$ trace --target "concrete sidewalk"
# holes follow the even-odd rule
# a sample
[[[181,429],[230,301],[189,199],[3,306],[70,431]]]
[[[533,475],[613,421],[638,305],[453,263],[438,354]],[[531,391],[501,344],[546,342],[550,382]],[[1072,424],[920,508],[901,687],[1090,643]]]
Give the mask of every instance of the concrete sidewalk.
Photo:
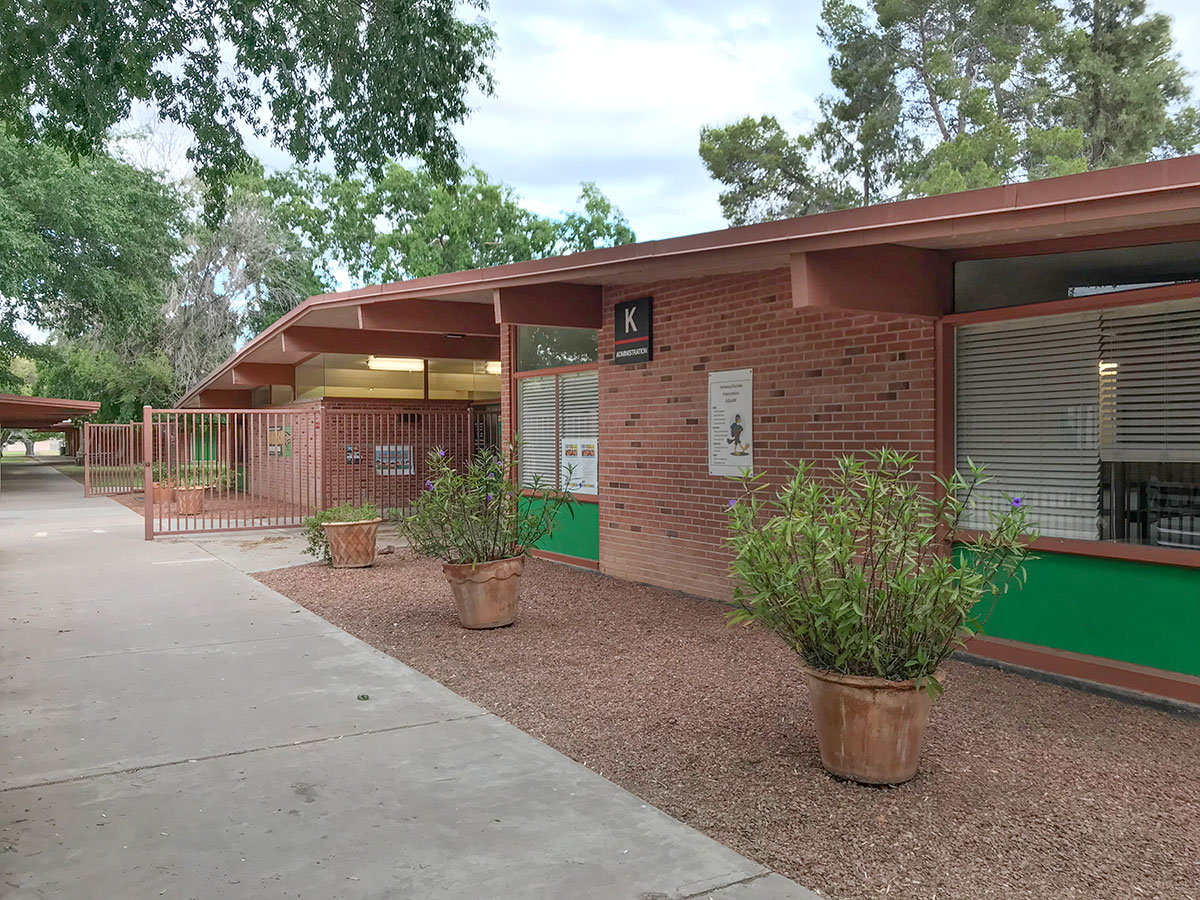
[[[660,900],[701,897],[717,900],[799,900],[816,896],[708,839],[439,685],[260,585],[236,566],[191,541],[144,543],[140,518],[110,499],[83,499],[80,486],[48,466],[5,465],[0,496],[0,581],[4,626],[0,641],[0,892],[5,898],[395,898]]]

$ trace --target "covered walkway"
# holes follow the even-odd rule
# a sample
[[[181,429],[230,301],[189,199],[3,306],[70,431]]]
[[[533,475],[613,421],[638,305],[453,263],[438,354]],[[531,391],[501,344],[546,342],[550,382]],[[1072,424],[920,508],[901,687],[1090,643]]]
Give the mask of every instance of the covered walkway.
[[[193,541],[143,542],[141,518],[107,497],[82,498],[80,486],[46,464],[6,465],[0,505],[0,596],[5,620],[0,642],[0,874],[9,898],[189,897],[438,898],[713,898],[717,900],[779,900],[815,896],[668,817],[471,703],[276,594]]]

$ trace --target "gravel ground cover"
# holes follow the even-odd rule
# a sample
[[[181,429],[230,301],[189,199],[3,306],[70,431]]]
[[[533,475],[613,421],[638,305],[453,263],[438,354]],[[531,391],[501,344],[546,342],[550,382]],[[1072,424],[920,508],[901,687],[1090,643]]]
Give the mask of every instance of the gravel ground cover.
[[[1200,721],[951,661],[947,694],[934,708],[921,771],[912,782],[896,788],[870,788],[839,782],[821,770],[797,659],[764,631],[726,627],[721,606],[709,601],[534,560],[522,580],[522,609],[517,625],[490,633],[460,629],[438,564],[396,554],[363,571],[309,565],[259,574],[260,581],[437,680],[706,834],[830,898],[920,900],[1155,898],[1162,900],[1200,900]]]

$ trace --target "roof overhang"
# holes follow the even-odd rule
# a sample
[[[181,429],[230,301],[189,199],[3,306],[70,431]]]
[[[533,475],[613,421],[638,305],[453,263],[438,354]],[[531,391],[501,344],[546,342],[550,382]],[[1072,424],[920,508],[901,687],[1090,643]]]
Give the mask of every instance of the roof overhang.
[[[0,394],[0,427],[56,431],[72,427],[71,419],[95,414],[100,408],[100,402]]]
[[[948,291],[948,272],[956,259],[1005,254],[1004,247],[1020,248],[1010,255],[1056,252],[1060,248],[1130,246],[1200,238],[1200,155],[1037,181],[879,205],[410,280],[312,297],[270,326],[189,391],[182,405],[195,404],[203,390],[228,390],[248,382],[235,380],[234,367],[246,363],[293,367],[318,352],[315,329],[327,329],[331,346],[356,346],[345,331],[390,332],[436,343],[453,334],[482,339],[498,335],[497,322],[534,324],[592,323],[597,316],[597,297],[603,286],[786,268],[793,272],[795,305],[840,307],[862,291],[845,285],[860,279],[863,268],[900,268],[910,289],[897,295],[895,313],[937,316],[946,310],[928,299],[929,290]],[[289,331],[305,328],[304,341],[286,339]],[[396,337],[392,343],[409,347],[409,339]]]

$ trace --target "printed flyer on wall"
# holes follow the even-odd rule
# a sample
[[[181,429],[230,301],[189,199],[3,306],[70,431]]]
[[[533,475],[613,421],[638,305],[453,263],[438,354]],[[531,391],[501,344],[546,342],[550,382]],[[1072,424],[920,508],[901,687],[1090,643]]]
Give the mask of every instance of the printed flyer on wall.
[[[752,369],[744,369],[709,373],[709,471],[711,475],[735,476],[746,470],[753,470],[752,405]]]
[[[598,495],[598,461],[597,457],[598,439],[594,436],[580,438],[561,438],[560,457],[561,486],[566,490],[577,494]]]

